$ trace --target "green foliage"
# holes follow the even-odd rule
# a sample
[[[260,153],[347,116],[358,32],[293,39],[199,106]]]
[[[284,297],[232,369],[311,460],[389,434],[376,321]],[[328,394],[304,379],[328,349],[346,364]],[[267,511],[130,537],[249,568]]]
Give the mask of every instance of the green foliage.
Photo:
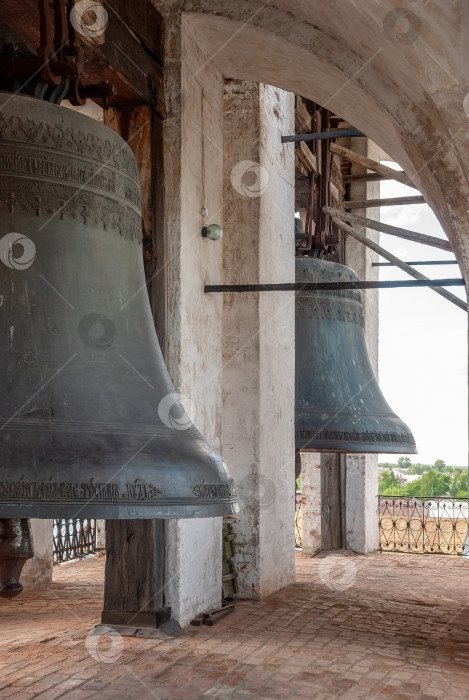
[[[437,459],[433,466],[419,463],[411,464],[409,457],[400,457],[397,463],[380,463],[379,467],[384,469],[379,479],[379,491],[380,495],[399,496],[405,496],[413,498],[450,495],[459,498],[468,498],[468,468],[464,467],[446,465],[445,460]],[[404,486],[400,484],[399,480],[394,471],[396,468],[407,469],[407,475],[418,475],[422,477]]]
[[[392,469],[389,468],[384,470],[379,477],[378,488],[380,495],[397,495],[400,489],[400,483],[398,478]]]
[[[301,473],[296,480],[296,488],[297,490],[301,490]]]
[[[441,473],[435,470],[431,470],[422,474],[422,477],[408,484],[405,489],[405,495],[409,497],[417,497],[442,496],[447,494],[450,488],[451,477],[450,475]]]
[[[409,457],[407,457],[401,456],[398,460],[397,466],[401,469],[407,469],[411,467],[411,461]]]
[[[449,492],[451,496],[468,498],[468,475],[466,470],[454,470],[452,475],[450,487]]]
[[[444,460],[438,459],[437,459],[432,467],[436,470],[440,472],[442,472],[446,471],[446,464]]]
[[[430,466],[418,463],[418,464],[413,465],[412,464],[407,473],[410,475],[421,475],[426,471],[430,470]]]

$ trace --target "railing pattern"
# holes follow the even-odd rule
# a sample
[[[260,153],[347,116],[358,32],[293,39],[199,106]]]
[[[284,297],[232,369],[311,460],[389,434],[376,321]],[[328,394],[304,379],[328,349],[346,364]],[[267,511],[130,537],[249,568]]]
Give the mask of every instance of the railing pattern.
[[[295,506],[295,548],[302,548],[302,541],[301,518],[301,491],[296,491]]]
[[[90,519],[55,519],[53,525],[53,559],[55,564],[86,556],[96,551],[96,520]]]
[[[379,495],[379,550],[422,554],[429,553],[438,553],[450,555],[461,555],[464,551],[468,533],[468,521],[469,499],[442,497],[414,498]]]

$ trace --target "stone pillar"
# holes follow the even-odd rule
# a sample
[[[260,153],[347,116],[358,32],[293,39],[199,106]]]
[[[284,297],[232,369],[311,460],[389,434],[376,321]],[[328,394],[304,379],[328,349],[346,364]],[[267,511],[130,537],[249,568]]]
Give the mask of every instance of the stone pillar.
[[[363,554],[377,550],[378,545],[378,455],[368,454],[348,454],[346,458],[346,547],[354,551]],[[379,298],[377,290],[363,290],[365,335],[370,360],[376,375],[378,374],[378,364]],[[349,236],[346,240],[345,253],[345,264],[353,269],[361,280],[369,280],[378,279],[378,268],[372,267],[372,263],[378,261],[378,255],[362,244]],[[382,156],[382,150],[367,138],[354,138],[353,142],[344,140],[345,145],[360,154],[379,161]],[[351,199],[363,199],[379,198],[379,182],[356,182],[351,184],[350,193]],[[358,215],[379,220],[379,207],[355,211]],[[352,174],[363,174],[368,171],[361,166],[352,163]],[[379,242],[379,233],[368,228],[365,235],[375,241]]]
[[[223,80],[210,56],[200,45],[188,22],[182,17],[181,23],[167,28],[166,90],[169,110],[164,126],[165,198],[165,246],[166,310],[165,359],[172,380],[196,426],[216,450],[220,450],[221,423],[222,333],[223,298],[221,294],[204,294],[204,282],[221,283],[223,266],[223,241],[212,241],[201,236],[202,226],[214,223],[223,225],[222,189],[223,169]],[[200,612],[220,606],[222,593],[222,518],[168,520],[166,530],[165,605],[172,607],[172,618],[184,626]]]
[[[301,519],[302,553],[312,555],[321,549],[321,457],[319,453],[309,452],[301,452],[301,492],[302,496],[301,505]]]
[[[96,550],[98,551],[105,552],[106,546],[106,521],[99,518],[96,522]]]
[[[294,510],[295,506],[294,387],[294,295],[288,291],[259,293],[225,294],[223,313],[223,406],[222,449],[238,488],[241,507],[240,515],[230,519],[236,538],[239,596],[249,598],[260,598],[294,581]],[[294,132],[294,99],[292,94],[266,85],[225,80],[224,117],[224,245],[224,284],[287,282],[294,280],[294,145],[281,143],[281,134]]]
[[[31,526],[34,548],[34,557],[26,562],[20,579],[25,591],[48,585],[52,581],[53,558],[53,520],[31,519]]]

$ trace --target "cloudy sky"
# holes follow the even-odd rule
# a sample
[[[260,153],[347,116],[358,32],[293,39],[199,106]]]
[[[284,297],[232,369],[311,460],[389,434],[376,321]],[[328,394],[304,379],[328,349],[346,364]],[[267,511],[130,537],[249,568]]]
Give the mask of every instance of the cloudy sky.
[[[468,423],[467,374],[467,316],[464,311],[429,289],[398,289],[380,290],[380,344],[379,379],[381,388],[392,409],[410,426],[417,444],[418,454],[411,456],[411,461],[431,464],[438,458],[451,465],[468,465],[467,430]],[[381,221],[445,239],[442,229],[428,205],[381,207]],[[454,259],[451,253],[381,233],[381,245],[405,261],[424,260]],[[426,276],[436,278],[461,277],[458,265],[417,268]],[[386,181],[381,184],[381,197],[415,195],[417,191],[392,181]],[[408,275],[393,267],[380,268],[380,280],[409,279]],[[453,288],[447,290],[465,299],[464,288]],[[398,456],[381,455],[380,461],[397,461]]]

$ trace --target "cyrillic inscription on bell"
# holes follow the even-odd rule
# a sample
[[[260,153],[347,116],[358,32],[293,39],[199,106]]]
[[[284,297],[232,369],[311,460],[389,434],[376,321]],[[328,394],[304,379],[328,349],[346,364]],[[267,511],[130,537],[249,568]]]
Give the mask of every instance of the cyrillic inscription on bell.
[[[236,493],[224,462],[194,426],[172,384],[162,358],[147,297],[142,258],[139,175],[136,162],[127,144],[110,129],[79,113],[32,98],[2,94],[0,100],[0,374],[3,383],[0,398],[0,516],[4,518],[100,517],[105,518],[156,518],[221,516],[237,512]]]
[[[407,425],[396,416],[387,403],[379,387],[368,356],[363,325],[362,296],[359,290],[342,290],[300,291],[296,294],[296,325],[295,330],[296,352],[295,433],[297,450],[308,451],[378,453],[416,453],[415,441]],[[296,257],[296,282],[340,282],[357,281],[358,277],[352,270],[340,264],[309,257]]]

